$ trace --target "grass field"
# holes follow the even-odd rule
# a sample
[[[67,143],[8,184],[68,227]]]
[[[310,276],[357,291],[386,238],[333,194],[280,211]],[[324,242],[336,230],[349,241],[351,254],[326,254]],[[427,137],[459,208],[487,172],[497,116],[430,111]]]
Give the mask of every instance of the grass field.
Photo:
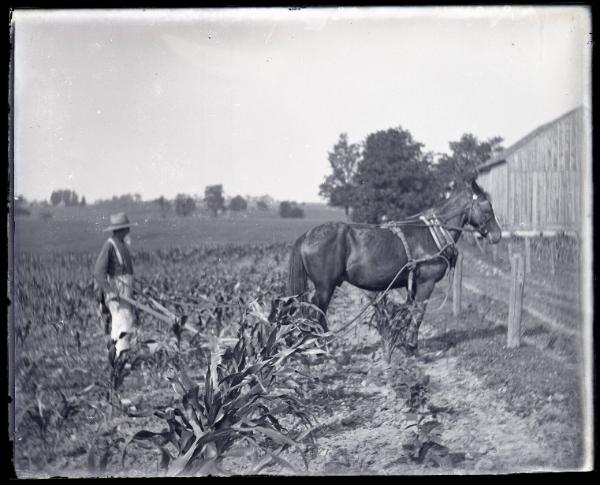
[[[251,211],[239,214],[232,213],[216,218],[201,216],[179,217],[169,213],[164,219],[152,205],[127,210],[130,220],[138,225],[132,228],[131,235],[134,247],[139,250],[154,250],[175,247],[193,247],[199,245],[245,244],[267,244],[283,242],[292,242],[310,227],[326,221],[345,220],[344,211],[319,204],[305,204],[305,219],[284,219],[279,217],[275,211],[269,212]],[[111,211],[92,207],[58,208],[52,209],[52,218],[44,221],[40,216],[41,210],[36,210],[29,216],[15,218],[15,235],[14,240],[15,250],[34,253],[51,251],[66,252],[79,252],[98,251],[107,235],[101,231],[108,225],[108,219]]]

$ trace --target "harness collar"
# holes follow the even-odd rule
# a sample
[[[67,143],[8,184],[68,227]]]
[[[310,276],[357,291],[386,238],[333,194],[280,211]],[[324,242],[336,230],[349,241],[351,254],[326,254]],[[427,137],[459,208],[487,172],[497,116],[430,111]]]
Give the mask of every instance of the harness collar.
[[[433,211],[430,211],[425,214],[420,216],[419,219],[424,222],[429,229],[433,239],[439,251],[440,251],[449,246],[454,248],[455,242],[451,235],[441,222]]]

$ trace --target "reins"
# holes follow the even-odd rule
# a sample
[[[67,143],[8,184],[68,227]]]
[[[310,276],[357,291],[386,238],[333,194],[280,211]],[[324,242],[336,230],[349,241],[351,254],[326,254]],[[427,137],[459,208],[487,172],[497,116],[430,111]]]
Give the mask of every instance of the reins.
[[[454,243],[446,243],[434,254],[416,259],[411,259],[402,266],[383,292],[364,306],[354,318],[340,328],[331,332],[335,339],[345,335],[353,324],[371,307],[379,304],[392,288],[399,277],[407,268],[412,272],[419,264],[432,261],[441,258],[446,264],[446,270],[450,269],[449,277],[454,273],[449,260],[443,253],[450,247],[454,247]],[[120,282],[148,299],[159,312],[130,298],[122,297],[125,301],[158,318],[172,323],[180,321],[180,317],[172,313],[154,298],[144,292],[140,292],[125,282]],[[437,226],[446,229],[470,232],[478,232],[478,229],[448,225],[447,220],[464,212],[464,208],[459,211],[453,212],[438,218]],[[397,221],[390,221],[386,226],[395,225],[405,227],[429,227],[422,221],[414,218],[427,213],[423,211],[406,219]],[[241,303],[224,304],[214,303],[204,296],[206,300],[207,307],[202,307],[197,311],[202,312],[206,311],[211,312],[219,308],[242,307]],[[172,305],[194,307],[200,306],[201,302],[186,302],[174,300],[168,300]],[[431,310],[433,312],[439,311],[447,302],[450,286],[442,303],[437,309]],[[470,223],[474,200],[469,209],[468,223]]]
[[[378,297],[372,300],[360,310],[358,314],[349,322],[340,328],[332,332],[338,337],[344,335],[352,324],[356,322],[364,313],[370,307],[378,304],[386,296],[401,273],[408,267],[413,266],[413,270],[420,263],[431,261],[438,258],[442,258],[445,262],[447,266],[446,270],[451,269],[449,276],[453,274],[451,265],[447,258],[443,255],[446,249],[455,245],[448,243],[441,248],[436,254],[427,256],[416,260],[409,261],[404,265],[401,268],[387,287]],[[391,221],[386,225],[396,225],[406,227],[428,227],[423,222],[414,220],[414,217],[425,215],[427,211],[423,211],[406,219],[398,221]],[[448,225],[447,221],[453,217],[462,213],[464,208],[460,210],[449,214],[445,214],[443,218],[438,218],[443,222],[438,226],[447,229],[470,232],[479,232],[474,228],[468,228]],[[431,312],[438,312],[445,304],[449,295],[449,289],[454,284],[452,280],[442,303],[437,309],[431,310]],[[473,201],[469,207],[469,214],[467,223],[470,223],[475,198]]]
[[[348,327],[357,321],[369,307],[376,305],[381,301],[392,288],[393,285],[402,272],[408,267],[413,266],[439,258],[442,258],[450,268],[450,263],[443,254],[446,249],[452,245],[447,244],[434,255],[429,255],[425,257],[409,261],[401,267],[386,289],[376,298],[363,307],[357,315],[349,322],[339,329],[332,332],[338,336],[345,335],[344,331],[348,329]],[[447,298],[447,294],[442,305],[444,305]],[[438,309],[434,311],[440,310]]]

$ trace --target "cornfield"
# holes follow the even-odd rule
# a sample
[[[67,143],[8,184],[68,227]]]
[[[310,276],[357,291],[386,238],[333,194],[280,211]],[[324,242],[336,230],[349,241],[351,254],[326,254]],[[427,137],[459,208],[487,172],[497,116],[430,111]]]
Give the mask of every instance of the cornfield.
[[[278,474],[421,473],[423,468],[473,470],[486,465],[489,446],[505,447],[517,460],[522,455],[511,449],[518,419],[503,412],[506,428],[495,422],[498,411],[489,404],[506,401],[517,410],[540,419],[539,429],[554,433],[560,423],[561,434],[544,435],[550,450],[560,450],[561,463],[574,463],[581,429],[573,416],[581,408],[572,369],[529,346],[511,354],[504,348],[505,336],[478,314],[482,299],[464,294],[467,304],[459,318],[453,318],[449,305],[428,314],[424,356],[409,357],[400,352],[406,333],[406,309],[390,296],[365,314],[362,323],[370,321],[377,333],[357,322],[353,334],[326,334],[314,320],[319,315],[310,304],[284,296],[289,245],[230,245],[134,252],[135,277],[144,287],[135,299],[156,301],[178,318],[170,324],[139,311],[137,344],[127,366],[113,366],[109,359],[107,329],[101,315],[91,275],[96,253],[16,252],[12,299],[14,356],[14,460],[17,476],[122,477]],[[328,313],[333,331],[342,329],[364,306],[360,292],[341,287]],[[502,282],[477,249],[467,247],[471,265],[465,266],[464,275],[482,287],[499,288],[491,294],[501,299]],[[568,301],[558,296],[537,267],[528,277],[529,295],[550,310],[558,299],[562,309]],[[576,346],[555,334],[541,333],[561,354],[576,356]],[[491,442],[484,431],[491,427],[500,439]],[[507,247],[499,247],[499,256],[507,256]]]
[[[284,293],[282,267],[287,251],[286,245],[246,246],[136,253],[136,275],[145,285],[143,294],[155,297],[171,312],[182,317],[171,326],[139,312],[138,347],[129,370],[118,369],[117,386],[107,358],[105,329],[99,314],[91,273],[95,254],[67,255],[56,254],[36,255],[20,253],[15,256],[15,362],[17,467],[33,471],[80,469],[82,474],[127,474],[153,456],[130,451],[137,447],[151,445],[160,452],[156,474],[176,475],[232,474],[222,467],[233,457],[244,462],[250,472],[256,473],[271,465],[296,473],[300,469],[280,455],[289,449],[302,453],[315,421],[309,405],[304,401],[302,381],[310,379],[309,373],[296,371],[326,352],[327,335],[323,335],[319,325],[295,311],[305,303],[278,298]],[[136,403],[130,396],[139,396],[141,389],[144,400]],[[164,430],[153,430],[157,423],[167,426]]]

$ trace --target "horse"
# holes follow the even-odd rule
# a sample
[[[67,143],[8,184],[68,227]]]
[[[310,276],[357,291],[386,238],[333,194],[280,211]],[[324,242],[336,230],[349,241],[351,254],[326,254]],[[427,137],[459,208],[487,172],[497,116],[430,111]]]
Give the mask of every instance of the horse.
[[[435,287],[454,263],[458,252],[454,246],[467,224],[494,245],[501,240],[501,229],[492,206],[490,197],[473,179],[466,182],[461,190],[436,207],[397,223],[390,225],[336,222],[330,222],[314,227],[303,234],[295,241],[290,255],[287,293],[304,299],[308,291],[307,278],[314,284],[314,293],[311,302],[320,309],[319,322],[327,333],[328,327],[325,316],[335,289],[345,282],[364,290],[379,292],[390,289],[407,288],[407,303],[412,306],[412,318],[407,331],[406,346],[409,353],[417,353],[418,331],[426,310],[427,302]],[[440,248],[440,233],[437,238],[428,221],[437,221],[437,225],[443,227],[449,244]]]

